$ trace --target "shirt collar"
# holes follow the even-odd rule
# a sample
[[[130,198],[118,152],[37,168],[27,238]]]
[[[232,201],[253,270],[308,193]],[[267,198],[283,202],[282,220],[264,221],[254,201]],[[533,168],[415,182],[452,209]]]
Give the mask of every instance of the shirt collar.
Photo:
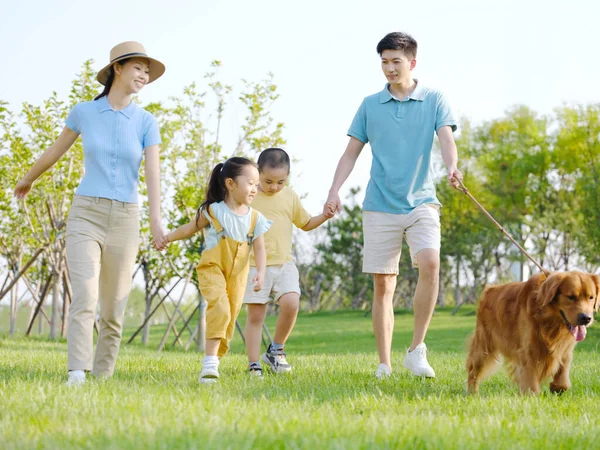
[[[131,118],[134,109],[136,105],[132,100],[129,105],[122,109],[118,111],[114,111],[109,102],[107,96],[104,96],[98,100],[98,109],[100,113],[107,111],[112,111],[117,112],[122,114],[129,119]]]
[[[417,79],[414,80],[417,84],[413,92],[406,97],[413,100],[422,101],[425,99],[425,88],[419,83]],[[386,103],[393,99],[396,99],[392,95],[389,90],[389,83],[386,83],[385,87],[380,93],[379,97],[380,103]]]

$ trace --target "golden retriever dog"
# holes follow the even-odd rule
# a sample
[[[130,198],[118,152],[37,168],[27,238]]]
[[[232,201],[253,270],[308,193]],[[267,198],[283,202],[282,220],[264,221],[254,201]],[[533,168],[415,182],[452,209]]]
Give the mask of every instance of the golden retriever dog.
[[[479,300],[475,332],[470,341],[466,364],[469,393],[477,393],[481,381],[493,372],[500,360],[504,359],[509,373],[524,394],[539,394],[541,383],[551,378],[550,388],[551,392],[563,392],[571,387],[569,372],[575,344],[585,339],[588,326],[592,324],[594,312],[598,312],[600,288],[600,280],[597,275],[579,272],[555,272],[548,275],[536,274],[527,281],[487,287]]]

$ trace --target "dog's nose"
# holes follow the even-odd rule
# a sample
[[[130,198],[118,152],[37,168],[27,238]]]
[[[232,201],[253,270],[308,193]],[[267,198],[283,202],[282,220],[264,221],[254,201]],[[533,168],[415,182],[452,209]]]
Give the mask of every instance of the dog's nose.
[[[582,313],[579,313],[578,316],[577,324],[580,325],[586,325],[590,323],[592,319],[592,318],[590,315]]]

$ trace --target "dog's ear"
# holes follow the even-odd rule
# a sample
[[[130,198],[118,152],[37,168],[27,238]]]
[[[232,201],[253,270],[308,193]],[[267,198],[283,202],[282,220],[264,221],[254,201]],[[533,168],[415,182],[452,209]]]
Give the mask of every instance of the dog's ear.
[[[558,290],[561,284],[568,275],[567,273],[562,272],[552,274],[543,282],[538,292],[538,302],[540,307],[544,307],[550,304],[555,298]]]
[[[594,274],[593,273],[592,278],[595,284],[596,290],[596,294],[594,306],[594,311],[598,312],[598,311],[600,304],[600,277]]]

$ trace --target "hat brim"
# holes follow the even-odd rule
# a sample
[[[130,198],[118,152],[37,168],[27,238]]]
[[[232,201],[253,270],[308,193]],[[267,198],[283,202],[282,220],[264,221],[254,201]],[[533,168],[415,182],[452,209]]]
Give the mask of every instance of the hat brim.
[[[124,55],[116,59],[104,67],[98,72],[97,76],[97,80],[100,84],[105,85],[108,80],[110,70],[114,63],[121,61],[125,59],[136,58],[143,58],[149,60],[149,80],[147,84],[151,83],[163,75],[166,69],[163,63],[153,58],[147,56],[143,54],[132,54],[128,55]]]

